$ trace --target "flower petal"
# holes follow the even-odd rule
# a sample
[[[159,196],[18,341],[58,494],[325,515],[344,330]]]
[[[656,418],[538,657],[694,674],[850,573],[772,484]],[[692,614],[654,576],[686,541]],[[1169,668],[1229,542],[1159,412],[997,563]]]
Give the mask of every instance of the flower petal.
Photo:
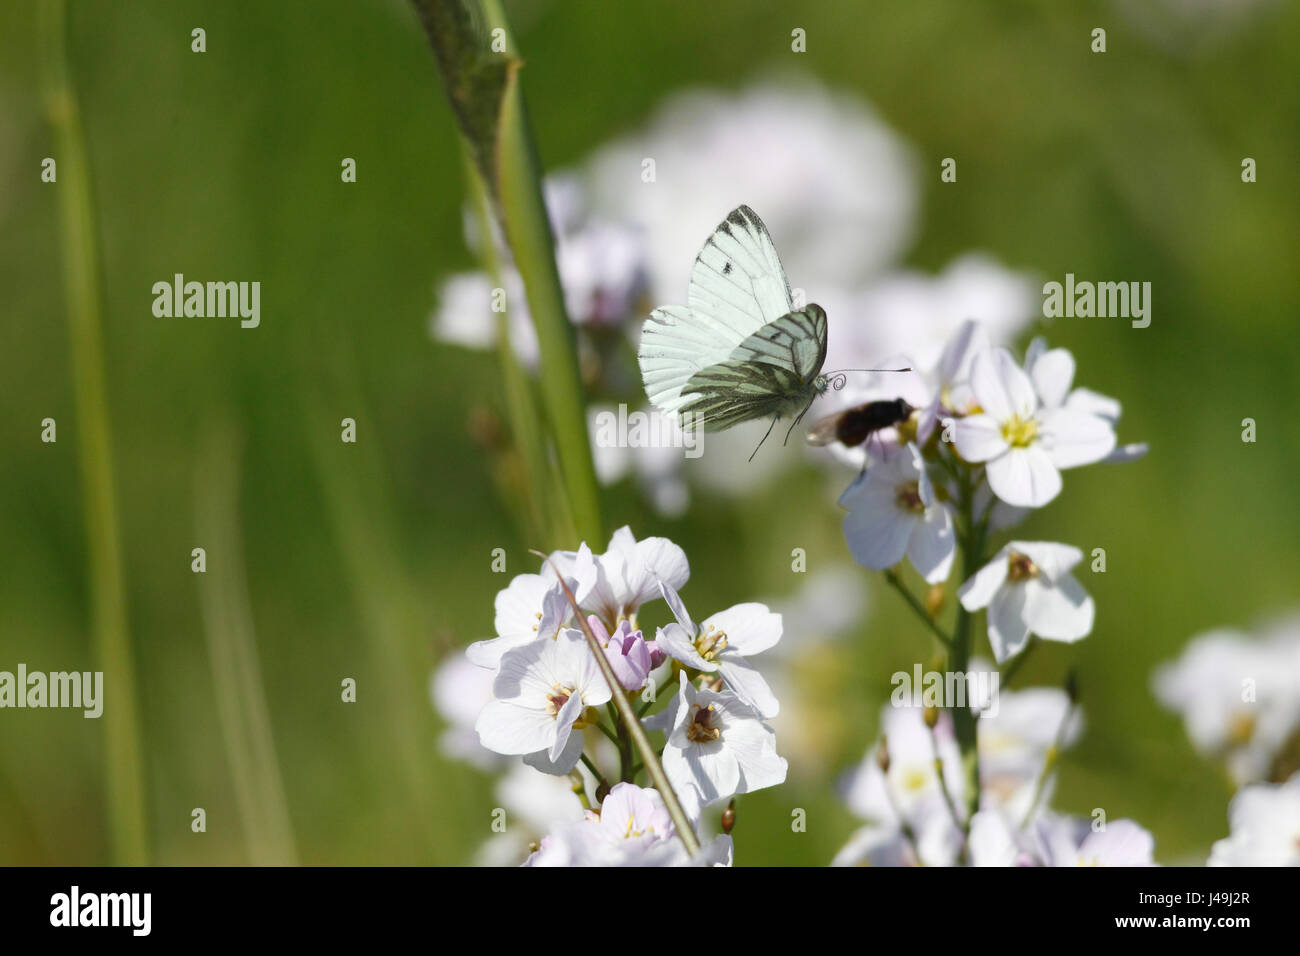
[[[947,579],[955,556],[956,546],[955,536],[950,512],[946,505],[934,505],[927,509],[920,521],[914,523],[907,547],[907,553],[913,565],[929,584],[935,584]]]
[[[1103,460],[1115,447],[1116,439],[1114,431],[1109,422],[1096,416],[1061,408],[1046,411],[1041,418],[1039,444],[1050,456],[1057,468],[1070,468]]]
[[[1077,641],[1091,632],[1094,620],[1094,602],[1072,575],[1066,574],[1051,585],[1038,579],[1025,582],[1024,620],[1030,631],[1044,639],[1068,642]]]
[[[779,702],[760,672],[738,654],[733,655],[725,652],[719,659],[719,667],[727,686],[741,701],[755,709],[761,717],[768,718],[775,717],[779,712]]]
[[[992,560],[981,568],[958,588],[958,597],[963,607],[969,611],[977,610],[988,606],[998,590],[1005,582],[1009,569],[1006,548],[995,554]]]
[[[1005,454],[988,462],[986,469],[989,486],[997,497],[1009,504],[1020,507],[1040,507],[1051,501],[1059,494],[1062,484],[1060,473],[1047,452],[1037,445],[1024,448],[1012,448]]]
[[[1057,348],[1040,353],[1031,363],[1027,357],[1026,364],[1036,392],[1044,408],[1055,408],[1064,404],[1069,394],[1075,372],[1075,360],[1069,351],[1063,348]]]
[[[1026,590],[1024,585],[1007,585],[998,590],[988,608],[988,633],[991,647],[997,662],[1002,663],[1020,651],[1028,640],[1030,631],[1025,621]]]
[[[782,616],[769,610],[765,603],[747,602],[734,606],[709,617],[701,626],[705,632],[711,627],[726,633],[728,641],[728,650],[747,656],[759,653],[775,645],[781,637],[783,628]]]
[[[968,462],[983,462],[999,457],[1011,448],[1002,434],[1001,427],[998,420],[989,414],[976,414],[955,420],[953,432],[953,444],[960,456]]]

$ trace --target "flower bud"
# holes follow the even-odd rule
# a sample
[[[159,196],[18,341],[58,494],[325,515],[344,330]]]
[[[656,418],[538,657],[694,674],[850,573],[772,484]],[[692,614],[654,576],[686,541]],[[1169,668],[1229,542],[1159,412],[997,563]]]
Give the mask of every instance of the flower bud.
[[[925,608],[930,617],[935,618],[942,608],[944,604],[946,592],[943,584],[936,584],[931,586],[926,595],[924,603]]]

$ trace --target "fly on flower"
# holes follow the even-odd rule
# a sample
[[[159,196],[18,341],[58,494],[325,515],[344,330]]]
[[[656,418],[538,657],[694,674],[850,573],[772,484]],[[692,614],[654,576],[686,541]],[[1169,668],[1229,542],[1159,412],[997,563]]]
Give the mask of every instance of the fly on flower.
[[[916,409],[902,398],[869,401],[818,420],[808,430],[806,440],[810,445],[823,446],[837,442],[847,448],[858,447],[883,429],[900,425],[907,421]]]

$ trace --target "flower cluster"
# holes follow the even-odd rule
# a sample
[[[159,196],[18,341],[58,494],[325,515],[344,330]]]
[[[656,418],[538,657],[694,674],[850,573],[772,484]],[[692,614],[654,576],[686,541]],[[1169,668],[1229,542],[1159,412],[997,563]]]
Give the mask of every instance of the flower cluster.
[[[1064,469],[1105,461],[1133,460],[1145,452],[1144,445],[1117,449],[1118,402],[1074,385],[1075,362],[1069,352],[1034,340],[1020,364],[1007,349],[994,347],[982,325],[970,320],[960,326],[933,363],[898,380],[874,379],[855,401],[901,398],[905,418],[870,435],[854,453],[863,469],[841,497],[845,541],[857,564],[883,572],[947,652],[948,674],[970,677],[977,615],[984,611],[989,648],[1009,680],[1037,639],[1074,643],[1092,631],[1095,605],[1074,574],[1085,557],[1077,547],[1049,541],[1011,540],[995,547],[992,537],[1059,496]],[[1039,688],[1000,695],[994,708],[987,699],[911,708],[886,707],[881,737],[845,787],[847,804],[868,823],[837,856],[836,863],[1034,865],[1151,863],[1153,840],[1131,820],[1106,823],[1062,817],[1046,809],[1057,755],[1078,736],[1080,719],[1070,692]],[[936,618],[955,566],[964,575],[952,591],[958,604],[955,625],[947,632]],[[924,601],[912,595],[900,572],[905,558],[931,590]]]
[[[474,669],[490,678],[490,691],[474,719],[473,730],[481,747],[553,776],[569,775],[586,816],[559,818],[529,860],[530,865],[669,865],[731,862],[730,837],[724,834],[692,857],[686,851],[663,794],[635,783],[657,761],[693,828],[706,806],[785,781],[787,762],[776,753],[775,735],[764,720],[778,713],[779,703],[750,658],[778,643],[783,619],[758,603],[740,604],[694,623],[678,592],[689,579],[689,564],[681,548],[665,538],[636,539],[625,526],[614,533],[604,554],[594,554],[585,543],[576,551],[551,554],[540,573],[518,575],[496,597],[496,637],[470,645],[465,656]],[[649,755],[639,752],[635,733],[611,702],[616,693],[628,694],[645,729],[665,732],[665,743]],[[674,619],[647,640],[638,621],[643,605],[665,598]],[[466,751],[465,703],[440,702],[445,715],[462,726],[451,738],[460,753]],[[661,711],[646,717],[659,692],[677,682],[680,686]],[[589,634],[604,655],[607,670],[592,651]],[[617,776],[600,767],[617,763]]]
[[[1092,630],[1094,605],[1072,573],[1084,556],[1076,547],[1050,542],[1010,541],[990,557],[985,554],[987,535],[1020,521],[1028,509],[1047,505],[1062,489],[1060,470],[1101,461],[1131,460],[1145,453],[1145,446],[1129,446],[1117,452],[1114,427],[1119,417],[1118,402],[1073,386],[1074,360],[1066,349],[1047,349],[1040,339],[1031,344],[1022,368],[1006,349],[992,348],[978,323],[968,322],[957,332],[930,373],[909,376],[903,397],[916,409],[906,421],[869,439],[877,451],[839,501],[848,511],[843,523],[846,541],[858,564],[883,571],[907,558],[928,584],[947,581],[960,546],[965,546],[967,562],[985,563],[960,585],[956,594],[966,611],[988,610],[988,633],[993,654],[1000,664],[1025,649],[1031,636],[1071,643]]]
[[[1047,771],[1058,753],[1074,744],[1082,733],[1082,716],[1067,692],[1049,687],[1002,693],[996,714],[986,713],[979,720],[979,809],[966,823],[959,808],[967,806],[966,781],[960,772],[961,758],[948,712],[885,706],[882,716],[882,733],[859,766],[846,776],[841,792],[850,810],[867,822],[834,858],[833,865],[912,865],[949,866],[962,862],[977,866],[1151,865],[1154,842],[1148,833],[1130,820],[1096,821],[1060,815],[1048,809],[1055,780]],[[988,701],[974,701],[978,710]]]

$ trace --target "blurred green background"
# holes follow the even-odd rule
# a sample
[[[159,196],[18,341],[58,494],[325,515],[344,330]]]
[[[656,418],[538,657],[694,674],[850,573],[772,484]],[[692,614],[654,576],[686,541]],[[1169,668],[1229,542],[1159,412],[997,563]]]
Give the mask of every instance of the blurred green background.
[[[463,179],[456,132],[417,18],[400,0],[242,3],[73,1],[70,58],[85,123],[104,276],[104,348],[129,626],[138,676],[150,851],[153,862],[465,863],[489,834],[492,778],[440,756],[427,682],[435,662],[492,629],[491,549],[506,547],[513,572],[535,567],[525,549],[574,544],[524,540],[494,489],[488,459],[469,426],[476,409],[499,407],[496,358],[435,344],[426,329],[438,277],[475,266],[462,238]],[[1291,608],[1300,594],[1300,510],[1292,501],[1296,448],[1300,113],[1298,5],[1274,4],[1217,37],[1153,43],[1108,3],[820,3],[585,1],[508,4],[526,64],[522,78],[545,167],[573,165],[610,138],[636,128],[667,94],[694,85],[735,88],[769,67],[791,67],[790,29],[807,29],[810,51],[793,66],[868,100],[921,157],[923,216],[906,264],[930,272],[971,247],[1042,275],[1151,280],[1155,318],[1143,332],[1115,320],[1058,321],[1050,341],[1075,351],[1082,383],[1124,402],[1121,441],[1150,440],[1153,452],[1139,465],[1072,471],[1062,498],[1016,533],[1108,549],[1108,574],[1083,576],[1098,605],[1098,627],[1084,643],[1038,652],[1017,682],[1055,683],[1076,663],[1089,730],[1065,762],[1055,804],[1063,810],[1133,817],[1155,833],[1157,859],[1201,861],[1226,828],[1227,785],[1149,694],[1150,670],[1196,632]],[[38,176],[54,145],[41,105],[35,3],[13,0],[0,8],[0,322],[0,669],[91,669],[89,577],[56,191]],[[860,634],[804,662],[824,707],[817,740],[777,740],[781,751],[809,746],[822,772],[743,799],[737,863],[826,864],[856,825],[830,786],[872,740],[890,672],[911,666],[928,644],[896,599],[880,591]],[[794,592],[789,549],[806,547],[811,568],[846,559],[838,515],[820,472],[801,468],[768,492],[736,502],[700,494],[682,520],[657,519],[628,482],[604,493],[606,525],[673,537],[691,557],[693,608]],[[0,711],[0,863],[108,863],[104,726],[70,711]],[[222,737],[224,698],[260,682],[285,803],[241,816],[249,774],[232,767]],[[172,274],[262,281],[262,327],[153,317],[150,286]],[[255,639],[259,681],[223,685],[212,661],[244,660]],[[959,183],[940,186],[939,159],[960,156]],[[252,773],[263,796],[278,789],[264,759]],[[190,549],[208,547],[208,575],[190,573]],[[358,158],[358,183],[339,182],[340,157]],[[1108,53],[1088,52],[1092,27],[1108,28]],[[338,441],[340,418],[358,420],[358,444]],[[808,833],[790,832],[791,807],[808,809]],[[1240,182],[1241,157],[1257,159],[1259,183]],[[207,54],[190,53],[190,29],[207,29]],[[44,417],[58,420],[58,444],[40,443]],[[357,679],[358,702],[340,703],[342,678]],[[208,833],[190,832],[193,807],[207,809]],[[1258,443],[1240,442],[1242,418],[1258,421]]]

